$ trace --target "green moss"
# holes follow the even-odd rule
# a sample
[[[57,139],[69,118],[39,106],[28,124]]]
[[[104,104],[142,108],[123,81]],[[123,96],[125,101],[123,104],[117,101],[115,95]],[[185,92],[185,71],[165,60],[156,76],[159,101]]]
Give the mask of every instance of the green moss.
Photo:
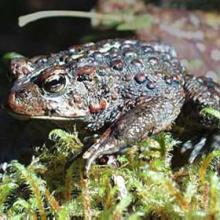
[[[203,158],[199,164],[187,166],[176,172],[172,171],[170,164],[170,152],[176,143],[169,133],[164,133],[136,144],[125,153],[117,158],[120,164],[118,168],[114,168],[109,165],[93,165],[91,170],[89,179],[83,179],[82,174],[83,160],[79,159],[73,162],[72,166],[67,170],[64,169],[65,163],[71,153],[79,151],[83,147],[76,134],[70,134],[60,130],[53,130],[49,137],[56,141],[54,145],[50,150],[45,147],[43,149],[30,165],[26,167],[16,161],[12,161],[7,170],[1,177],[0,190],[1,188],[0,203],[1,216],[5,215],[14,219],[18,218],[23,218],[28,216],[32,219],[39,217],[43,219],[50,217],[54,217],[58,219],[68,219],[71,217],[81,217],[87,219],[93,218],[106,219],[119,219],[123,217],[126,219],[135,219],[146,218],[151,216],[158,217],[162,216],[171,219],[178,219],[185,217],[186,219],[205,218],[211,217],[218,218],[220,211],[220,178],[210,167],[211,161],[220,156],[220,152],[216,151]],[[123,180],[121,184],[114,181],[116,177]],[[124,186],[126,190],[122,192]]]

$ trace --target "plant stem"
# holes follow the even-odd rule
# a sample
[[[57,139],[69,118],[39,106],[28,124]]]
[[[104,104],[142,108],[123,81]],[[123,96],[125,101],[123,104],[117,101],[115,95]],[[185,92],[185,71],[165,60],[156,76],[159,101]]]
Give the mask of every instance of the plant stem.
[[[124,21],[131,20],[133,19],[133,15],[124,14],[120,15],[112,14],[104,14],[93,12],[78,11],[62,10],[50,10],[48,11],[41,11],[25,15],[18,18],[18,23],[20,27],[22,27],[31,22],[33,22],[40,19],[52,17],[74,17],[85,18],[103,20],[110,20],[120,22]]]
[[[80,169],[80,183],[82,191],[82,199],[84,215],[84,219],[87,220],[91,220],[92,218],[92,213],[90,201],[89,186],[89,179],[83,177],[83,174],[82,161],[80,165],[81,166]]]

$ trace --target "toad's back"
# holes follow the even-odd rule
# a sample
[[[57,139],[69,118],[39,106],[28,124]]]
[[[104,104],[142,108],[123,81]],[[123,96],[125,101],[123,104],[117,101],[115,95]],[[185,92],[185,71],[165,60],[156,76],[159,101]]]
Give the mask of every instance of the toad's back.
[[[117,112],[119,105],[121,111],[127,110],[130,108],[125,104],[128,103],[132,106],[136,105],[136,104],[141,97],[153,97],[164,96],[179,107],[181,105],[184,98],[183,85],[183,69],[176,57],[175,50],[166,44],[156,43],[149,43],[133,40],[108,40],[106,41],[102,41],[96,44],[91,43],[83,45],[78,51],[75,47],[73,51],[76,56],[82,56],[77,59],[76,65],[70,65],[75,68],[73,74],[77,73],[78,80],[81,80],[86,86],[89,92],[90,100],[94,100],[98,97],[99,100],[104,98],[111,110],[106,110],[106,112],[112,111]],[[110,117],[114,121],[113,113]]]
[[[77,63],[74,67],[74,74],[80,75],[81,80],[90,80],[95,79],[95,81],[100,83],[102,86],[108,84],[110,88],[114,87],[118,87],[118,90],[122,93],[124,97],[138,97],[142,95],[152,96],[157,95],[162,92],[163,93],[167,91],[172,87],[177,90],[181,87],[183,82],[182,68],[176,57],[175,50],[165,44],[141,42],[134,40],[110,40],[106,41],[102,41],[96,44],[87,44],[80,48],[80,52],[76,50],[76,55],[81,56],[77,61]]]

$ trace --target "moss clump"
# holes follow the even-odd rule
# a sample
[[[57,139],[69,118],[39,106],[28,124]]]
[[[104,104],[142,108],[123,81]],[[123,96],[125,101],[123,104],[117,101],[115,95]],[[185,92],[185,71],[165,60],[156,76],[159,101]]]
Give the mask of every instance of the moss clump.
[[[1,217],[6,216],[15,219],[19,219],[27,217],[34,219],[40,218],[43,219],[55,217],[57,219],[68,219],[71,217],[76,217],[88,219],[94,218],[103,219],[137,219],[155,217],[161,217],[169,219],[177,219],[184,218],[188,219],[203,218],[219,218],[220,210],[220,179],[213,167],[211,162],[220,155],[220,151],[215,151],[203,158],[199,164],[187,166],[175,172],[171,170],[170,161],[171,156],[170,152],[176,143],[169,133],[164,133],[136,144],[123,155],[117,156],[117,161],[120,165],[116,168],[111,165],[93,165],[91,170],[89,179],[83,179],[82,174],[83,163],[82,159],[75,160],[69,170],[64,169],[67,159],[71,153],[76,153],[81,149],[82,145],[76,134],[72,134],[56,129],[48,136],[52,139],[56,141],[53,147],[49,149],[44,146],[34,160],[26,167],[16,161],[11,162],[5,172],[1,176],[0,188],[1,192],[0,197],[0,207]]]

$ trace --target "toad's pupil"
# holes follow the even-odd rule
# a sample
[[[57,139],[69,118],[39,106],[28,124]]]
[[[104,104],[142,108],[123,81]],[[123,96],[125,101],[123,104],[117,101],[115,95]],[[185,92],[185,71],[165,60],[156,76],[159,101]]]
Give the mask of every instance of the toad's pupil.
[[[45,81],[44,84],[44,88],[47,92],[51,92],[54,93],[59,92],[65,87],[66,81],[65,77],[61,76],[57,77],[53,77],[51,80],[50,78]]]

